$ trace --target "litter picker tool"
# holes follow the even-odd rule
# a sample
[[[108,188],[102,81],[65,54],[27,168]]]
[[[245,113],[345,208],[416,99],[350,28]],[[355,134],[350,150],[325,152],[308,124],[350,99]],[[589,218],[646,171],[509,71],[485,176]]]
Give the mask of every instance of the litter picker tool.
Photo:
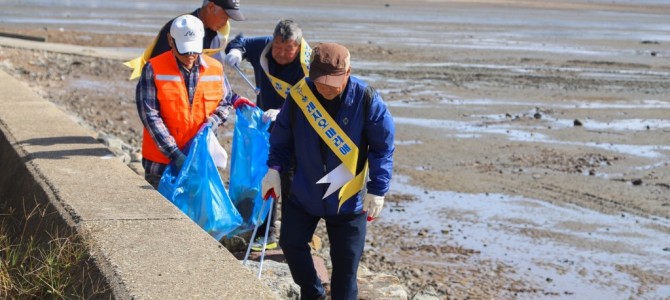
[[[251,249],[252,245],[257,233],[258,227],[262,225],[262,213],[267,205],[269,204],[270,208],[268,211],[267,221],[265,233],[262,246],[262,249],[257,278],[260,279],[263,265],[266,248],[267,244],[268,234],[270,230],[270,226],[272,214],[272,210],[273,200],[277,198],[273,188],[266,193],[263,199],[263,204],[255,226],[243,261],[243,265],[246,265]]]
[[[256,87],[247,77],[241,70],[238,65],[234,65],[235,68],[238,73],[246,82],[254,91],[257,96],[260,92],[260,88]]]

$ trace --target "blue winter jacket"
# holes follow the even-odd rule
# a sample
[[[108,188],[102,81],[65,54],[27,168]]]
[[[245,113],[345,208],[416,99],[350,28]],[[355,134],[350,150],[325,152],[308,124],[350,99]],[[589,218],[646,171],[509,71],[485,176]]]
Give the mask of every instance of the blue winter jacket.
[[[341,214],[361,213],[365,188],[359,193],[346,200],[338,212],[338,190],[322,201],[329,184],[316,184],[318,180],[342,163],[331,150],[327,149],[327,157],[322,157],[320,138],[290,95],[288,96],[277,118],[270,137],[270,150],[268,166],[288,167],[291,157],[295,154],[296,166],[290,198],[282,201],[292,201],[300,206],[309,214],[315,216],[329,216]],[[379,94],[374,92],[370,101],[365,101],[364,96],[367,84],[351,75],[342,96],[342,101],[339,111],[333,118],[342,129],[359,148],[359,155],[357,173],[362,170],[366,157],[369,162],[369,176],[370,180],[367,184],[367,192],[373,194],[382,196],[388,191],[392,174],[394,146],[394,125],[391,115]],[[313,93],[317,93],[312,81],[306,77],[307,84]]]
[[[232,49],[238,49],[243,53],[242,58],[250,62],[254,69],[255,81],[256,86],[260,88],[261,93],[257,96],[256,103],[262,110],[274,109],[278,109],[282,107],[284,100],[275,90],[260,64],[261,55],[265,47],[272,42],[272,36],[248,38],[239,35],[227,44],[226,51],[227,54]],[[294,61],[285,67],[279,72],[276,71],[279,66],[272,57],[271,51],[268,51],[266,55],[268,62],[268,67],[270,74],[292,85],[296,83],[306,76],[303,72],[298,55]]]

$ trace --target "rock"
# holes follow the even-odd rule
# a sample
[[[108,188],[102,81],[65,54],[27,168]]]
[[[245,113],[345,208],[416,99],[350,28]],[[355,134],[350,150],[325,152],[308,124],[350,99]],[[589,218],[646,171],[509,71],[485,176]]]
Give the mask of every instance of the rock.
[[[243,236],[239,235],[241,236],[234,236],[229,238],[225,237],[220,240],[220,243],[232,253],[238,252],[245,251],[248,245],[248,236]],[[248,235],[250,236],[250,232]]]
[[[411,299],[414,300],[438,300],[442,299],[437,291],[433,288],[429,287],[419,292]]]
[[[313,235],[312,240],[308,243],[311,248],[315,251],[320,251],[322,247],[322,243],[321,238],[316,235]]]
[[[321,248],[323,249],[316,254],[321,257],[325,261],[326,267],[328,270],[332,270],[332,262],[330,254],[330,247]]]
[[[583,126],[583,124],[580,120],[576,119],[573,121],[574,126]]]
[[[102,136],[102,142],[109,148],[114,152],[116,153],[116,150],[121,151],[122,151],[123,146],[123,142],[119,139],[115,137],[107,135]]]
[[[139,162],[132,162],[128,164],[129,168],[139,175],[144,176],[144,170],[141,163]]]
[[[127,164],[131,163],[131,158],[129,154],[124,152],[119,155],[117,155],[122,162],[127,165]]]
[[[636,186],[642,185],[643,182],[642,179],[634,179],[633,181],[632,179],[632,183],[635,187]]]
[[[404,300],[408,299],[407,293],[402,286],[398,277],[386,274],[381,273],[368,276],[358,276],[359,296],[358,294],[359,299],[371,299]]]
[[[369,268],[362,263],[359,264],[358,272],[357,270],[358,277],[364,277],[373,275],[373,272],[370,271]]]
[[[300,299],[300,287],[292,281],[290,271],[287,264],[269,260],[265,260],[264,262],[260,280],[274,292],[278,299]],[[259,262],[253,261],[248,261],[245,267],[252,272],[255,277],[258,274]]]
[[[330,279],[329,274],[324,261],[323,259],[317,256],[312,256],[312,257],[317,274],[320,280],[325,284],[329,284],[330,283]]]
[[[402,286],[399,279],[395,276],[384,274],[371,272],[364,265],[359,265],[358,279],[359,291],[359,299],[378,299],[403,300],[408,299],[407,293]],[[276,254],[282,252],[279,250],[266,251],[266,258],[263,264],[263,269],[261,273],[261,282],[273,290],[279,299],[300,299],[300,287],[292,281],[290,271],[286,263],[279,262],[272,259],[268,259],[268,255],[277,256]],[[320,278],[327,288],[330,283],[329,276],[326,271],[323,260],[321,258],[313,256],[315,267]],[[245,266],[249,270],[257,277],[259,267],[258,255],[255,255],[253,261],[250,254],[250,258]],[[429,289],[425,294],[430,296],[433,291]],[[240,255],[244,256],[244,253],[235,253],[236,258]],[[417,298],[429,300],[434,298]]]
[[[278,249],[274,249],[272,250],[266,250],[265,253],[264,261],[268,261],[270,260],[283,263],[285,262],[285,258],[282,250]],[[248,261],[253,261],[260,262],[260,259],[262,252],[258,251],[251,251],[248,258]],[[244,261],[243,260],[246,253],[246,248],[245,251],[241,251],[233,253],[234,256],[240,260]]]
[[[132,152],[130,153],[131,161],[134,162],[141,162],[142,158],[142,156],[141,152]]]

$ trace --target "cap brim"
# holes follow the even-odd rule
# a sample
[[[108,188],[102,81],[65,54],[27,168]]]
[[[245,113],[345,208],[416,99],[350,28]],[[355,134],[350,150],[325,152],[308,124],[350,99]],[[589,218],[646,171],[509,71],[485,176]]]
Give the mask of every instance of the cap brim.
[[[310,66],[309,76],[312,81],[315,82],[337,88],[341,87],[344,79],[346,76],[346,72],[342,72],[342,74],[330,74],[320,69],[313,66]]]
[[[201,54],[203,49],[203,42],[200,40],[197,40],[193,41],[181,42],[175,41],[175,45],[177,49],[180,54],[185,53],[194,53]]]
[[[237,21],[242,21],[246,20],[246,19],[240,11],[241,10],[235,9],[225,9],[226,12],[229,18],[234,20]]]

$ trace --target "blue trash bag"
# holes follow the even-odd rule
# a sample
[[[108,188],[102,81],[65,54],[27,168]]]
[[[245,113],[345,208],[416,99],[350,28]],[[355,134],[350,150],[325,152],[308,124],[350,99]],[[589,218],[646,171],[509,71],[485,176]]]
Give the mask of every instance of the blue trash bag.
[[[242,219],[239,213],[232,203],[228,193],[225,188],[214,161],[208,149],[208,142],[219,143],[211,132],[211,126],[204,125],[190,143],[186,159],[181,170],[177,170],[174,164],[169,164],[163,175],[159,184],[158,191],[204,230],[217,240],[219,240],[242,224]]]
[[[242,216],[243,222],[232,235],[239,234],[252,230],[255,225],[260,225],[265,219],[271,207],[267,206],[262,210],[263,202],[261,191],[261,182],[268,169],[267,162],[269,151],[269,134],[268,130],[270,123],[263,122],[262,117],[263,112],[260,108],[243,105],[236,109],[236,121],[233,135],[230,174],[230,196],[235,206]]]

